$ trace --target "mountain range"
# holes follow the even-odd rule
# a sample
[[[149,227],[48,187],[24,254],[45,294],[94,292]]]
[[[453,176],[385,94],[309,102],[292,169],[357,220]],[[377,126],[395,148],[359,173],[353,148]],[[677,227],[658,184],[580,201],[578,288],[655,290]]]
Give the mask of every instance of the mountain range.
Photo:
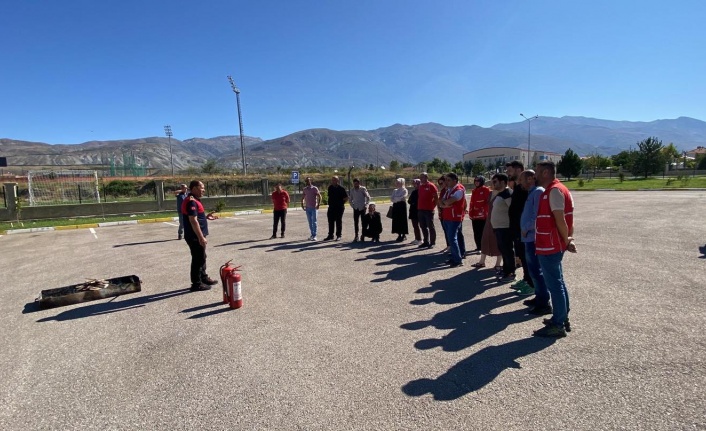
[[[246,162],[254,168],[302,168],[322,166],[341,166],[387,165],[393,160],[415,164],[431,160],[436,157],[454,163],[462,159],[464,153],[486,147],[496,146],[526,148],[528,136],[528,122],[498,124],[488,128],[477,126],[446,126],[435,123],[412,125],[397,124],[369,131],[356,130],[338,131],[327,129],[308,129],[270,140],[244,136]],[[57,145],[0,138],[0,157],[7,157],[8,166],[86,166],[109,165],[113,159],[120,166],[125,157],[133,157],[138,165],[167,173],[171,167],[172,155],[175,171],[201,166],[207,160],[215,160],[219,167],[227,169],[242,169],[240,136],[222,136],[211,138],[171,139],[171,152],[168,138],[154,137],[128,140],[94,141],[69,145]],[[636,148],[636,143],[650,136],[655,136],[665,144],[672,143],[682,152],[706,144],[706,122],[686,117],[646,122],[614,121],[580,117],[539,117],[531,122],[531,148],[563,154],[569,147],[580,155],[594,154],[611,155],[630,148]]]

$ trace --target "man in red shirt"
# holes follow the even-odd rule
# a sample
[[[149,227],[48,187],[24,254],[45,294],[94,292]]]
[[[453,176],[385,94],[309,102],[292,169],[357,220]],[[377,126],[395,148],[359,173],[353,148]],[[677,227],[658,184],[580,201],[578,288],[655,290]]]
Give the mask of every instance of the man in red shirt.
[[[282,189],[282,183],[277,183],[271,197],[274,208],[273,214],[274,218],[273,225],[273,232],[270,238],[275,240],[279,221],[281,218],[281,238],[285,238],[286,219],[287,209],[290,202],[290,197],[287,191]]]
[[[425,171],[420,174],[420,185],[418,189],[418,201],[417,206],[419,226],[422,232],[423,241],[419,248],[434,248],[436,240],[436,233],[434,223],[434,211],[437,207],[438,203],[438,189],[434,183],[428,181],[428,175]]]

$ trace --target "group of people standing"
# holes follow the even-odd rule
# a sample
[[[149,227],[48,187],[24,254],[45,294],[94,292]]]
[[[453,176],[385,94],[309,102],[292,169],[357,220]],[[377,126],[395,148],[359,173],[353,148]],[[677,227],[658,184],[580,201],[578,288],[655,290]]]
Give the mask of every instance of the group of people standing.
[[[491,179],[491,189],[485,185],[486,178],[476,176],[469,203],[464,187],[455,173],[448,173],[438,178],[436,186],[425,171],[413,183],[414,190],[409,194],[403,178],[398,178],[390,198],[392,203],[387,216],[392,219],[391,233],[398,235],[396,241],[406,241],[410,219],[415,237],[410,243],[421,248],[433,249],[436,245],[435,210],[439,215],[449,258],[446,262],[451,268],[462,266],[467,253],[462,226],[466,214],[471,219],[476,249],[481,259],[471,266],[484,269],[487,256],[496,257],[495,268],[498,278],[504,282],[515,281],[517,268],[523,267],[523,279],[512,285],[522,295],[536,295],[524,302],[532,315],[553,315],[544,321],[544,327],[534,332],[536,336],[563,337],[571,330],[569,319],[569,296],[563,278],[562,261],[565,251],[576,252],[573,236],[573,199],[570,192],[556,177],[556,168],[553,162],[538,162],[537,171],[527,169],[517,160],[506,165],[506,173],[495,173]],[[323,240],[341,240],[343,216],[347,202],[353,209],[355,242],[364,241],[366,237],[378,243],[383,229],[381,217],[366,188],[355,178],[350,192],[341,186],[338,176],[333,176],[327,190],[328,202],[328,234]],[[205,189],[201,181],[191,181],[186,194],[184,184],[178,199],[180,214],[179,240],[183,234],[191,252],[191,290],[207,290],[217,282],[206,275],[207,218],[200,200]],[[317,241],[318,225],[317,215],[322,199],[321,193],[308,176],[300,205],[305,210],[310,231],[309,241]],[[281,222],[281,238],[285,235],[287,208],[290,202],[289,195],[279,182],[271,195],[274,208],[273,238],[277,237],[278,226]]]

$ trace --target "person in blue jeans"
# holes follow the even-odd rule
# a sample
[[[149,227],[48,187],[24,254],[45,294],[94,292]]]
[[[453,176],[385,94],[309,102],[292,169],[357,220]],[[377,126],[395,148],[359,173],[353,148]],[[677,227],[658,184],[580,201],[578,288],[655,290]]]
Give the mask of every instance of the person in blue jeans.
[[[458,182],[458,176],[454,173],[449,173],[445,175],[445,192],[440,201],[439,205],[441,210],[442,222],[446,236],[446,240],[449,245],[451,257],[446,263],[451,267],[463,266],[462,260],[466,253],[465,244],[465,240],[462,233],[462,222],[466,212],[466,192],[464,186]]]
[[[574,203],[571,193],[556,177],[556,165],[550,161],[544,161],[537,164],[537,176],[538,182],[545,190],[540,197],[535,228],[535,248],[547,288],[550,293],[552,308],[552,317],[544,321],[545,326],[533,333],[534,336],[547,337],[565,337],[570,329],[568,314],[570,310],[569,294],[564,280],[562,262],[565,251],[573,253],[577,252],[573,237]]]
[[[311,177],[305,178],[306,186],[302,191],[303,192],[303,196],[301,204],[306,213],[311,235],[308,239],[312,241],[317,241],[317,221],[318,211],[321,200],[321,195],[318,188],[313,186]]]
[[[524,170],[519,177],[519,183],[522,188],[528,192],[528,197],[522,212],[520,221],[521,235],[521,240],[524,244],[525,251],[526,265],[534,287],[528,286],[518,289],[519,295],[528,295],[535,294],[535,298],[524,301],[524,304],[531,307],[530,313],[537,315],[551,314],[552,309],[549,303],[550,297],[544,279],[536,252],[535,241],[535,226],[539,201],[544,189],[536,185],[536,173],[532,170]]]

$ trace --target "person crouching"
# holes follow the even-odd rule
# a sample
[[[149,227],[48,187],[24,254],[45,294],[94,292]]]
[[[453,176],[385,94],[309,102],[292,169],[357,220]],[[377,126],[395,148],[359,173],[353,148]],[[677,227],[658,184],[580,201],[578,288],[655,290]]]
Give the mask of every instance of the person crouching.
[[[368,207],[368,211],[362,218],[362,229],[361,242],[364,242],[366,236],[367,237],[371,238],[373,242],[379,242],[379,237],[383,230],[380,213],[376,211],[376,205],[372,203]]]

